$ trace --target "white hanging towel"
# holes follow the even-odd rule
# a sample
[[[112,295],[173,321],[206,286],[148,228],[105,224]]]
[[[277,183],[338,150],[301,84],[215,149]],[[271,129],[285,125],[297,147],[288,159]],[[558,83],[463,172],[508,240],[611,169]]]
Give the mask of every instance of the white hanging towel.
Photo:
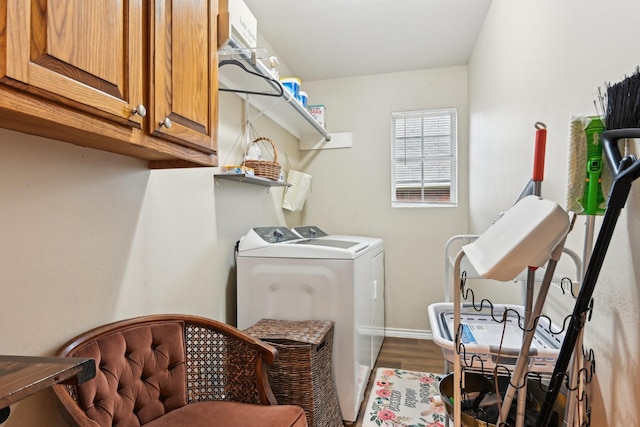
[[[312,177],[308,174],[294,170],[289,170],[287,177],[287,183],[291,185],[285,190],[282,206],[282,208],[294,211],[300,211],[302,210],[308,193],[310,189]]]

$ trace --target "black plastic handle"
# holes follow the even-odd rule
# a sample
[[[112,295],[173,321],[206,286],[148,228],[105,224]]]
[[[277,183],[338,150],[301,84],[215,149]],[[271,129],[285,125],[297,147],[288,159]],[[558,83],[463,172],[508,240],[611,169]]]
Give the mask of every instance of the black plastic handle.
[[[609,130],[601,133],[600,137],[603,143],[603,149],[610,167],[616,176],[623,171],[625,175],[629,173],[637,175],[640,168],[640,164],[636,161],[630,165],[623,165],[622,162],[623,158],[618,143],[621,139],[634,138],[640,138],[640,128],[630,128],[626,129]],[[635,171],[631,173],[630,168]]]

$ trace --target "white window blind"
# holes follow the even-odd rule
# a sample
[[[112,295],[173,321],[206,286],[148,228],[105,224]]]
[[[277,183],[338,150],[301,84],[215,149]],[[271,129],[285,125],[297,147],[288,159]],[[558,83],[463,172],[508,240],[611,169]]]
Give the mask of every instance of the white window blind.
[[[392,170],[392,207],[443,205],[457,205],[457,199],[457,110],[453,109],[426,110],[407,112],[396,112],[391,114]]]

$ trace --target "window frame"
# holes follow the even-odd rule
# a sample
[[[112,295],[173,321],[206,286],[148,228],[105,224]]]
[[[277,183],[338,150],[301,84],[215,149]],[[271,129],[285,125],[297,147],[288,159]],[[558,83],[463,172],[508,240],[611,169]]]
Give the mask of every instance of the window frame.
[[[418,207],[456,207],[458,203],[458,165],[459,161],[458,148],[458,112],[456,107],[450,108],[424,109],[400,112],[392,112],[390,118],[391,178],[391,202],[393,208]],[[421,155],[405,156],[401,158],[396,158],[396,147],[400,138],[397,138],[396,129],[401,120],[405,121],[409,118],[420,118],[422,127],[419,135]],[[449,153],[435,156],[425,154],[424,149],[429,147],[425,143],[425,138],[440,138],[442,135],[428,135],[424,128],[425,118],[443,117],[449,115],[450,127],[448,132],[449,142]],[[396,173],[396,166],[401,163],[405,165],[409,162],[421,163],[420,172],[421,176],[415,180],[420,192],[420,200],[414,201],[403,200],[397,198],[398,180]],[[449,186],[449,198],[445,201],[438,201],[435,197],[430,199],[424,191],[437,186],[436,180],[425,177],[424,161],[436,162],[441,161],[449,162],[449,174],[447,182]],[[439,148],[440,142],[436,141],[431,148]],[[408,137],[402,138],[406,150]],[[432,183],[432,186],[425,186],[425,183]],[[436,172],[437,176],[441,172]]]

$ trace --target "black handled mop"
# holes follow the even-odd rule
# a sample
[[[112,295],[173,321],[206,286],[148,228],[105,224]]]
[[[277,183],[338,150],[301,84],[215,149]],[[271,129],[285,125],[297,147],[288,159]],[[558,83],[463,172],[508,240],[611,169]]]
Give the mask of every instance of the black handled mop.
[[[606,131],[601,134],[603,148],[609,165],[614,175],[612,188],[600,231],[597,238],[571,318],[543,404],[537,422],[537,427],[547,427],[551,418],[552,410],[561,388],[575,345],[586,320],[593,292],[619,216],[626,202],[633,183],[640,175],[640,161],[632,155],[622,156],[618,143],[621,140],[629,138],[640,138],[640,69],[637,69],[634,75],[615,85],[609,86],[607,92],[607,104]]]

